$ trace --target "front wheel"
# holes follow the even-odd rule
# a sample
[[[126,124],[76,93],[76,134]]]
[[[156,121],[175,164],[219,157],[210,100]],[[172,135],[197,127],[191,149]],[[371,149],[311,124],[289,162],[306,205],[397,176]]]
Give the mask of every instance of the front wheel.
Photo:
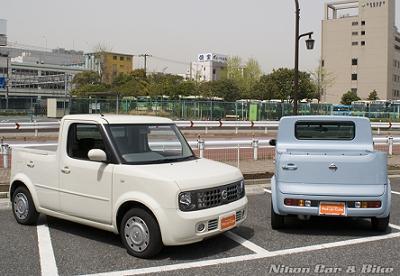
[[[12,208],[14,216],[16,220],[19,224],[27,225],[31,225],[36,224],[39,214],[36,209],[31,195],[26,187],[18,187],[15,191],[12,196]]]
[[[159,226],[154,216],[145,210],[138,208],[131,208],[124,216],[121,222],[120,229],[120,233],[122,241],[128,252],[130,254],[136,257],[143,258],[150,258],[158,254],[161,250],[163,246]]]
[[[377,231],[384,232],[386,231],[389,225],[390,215],[384,218],[371,218],[371,220],[372,228]]]
[[[275,212],[273,207],[272,200],[271,201],[271,225],[272,229],[276,230],[281,229],[284,227],[284,216],[280,215],[276,213]]]

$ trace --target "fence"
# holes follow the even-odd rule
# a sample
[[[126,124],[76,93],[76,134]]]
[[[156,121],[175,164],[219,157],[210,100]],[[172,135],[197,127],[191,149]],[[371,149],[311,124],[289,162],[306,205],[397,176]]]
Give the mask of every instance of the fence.
[[[253,161],[273,159],[274,155],[274,148],[268,144],[270,140],[266,139],[260,140],[256,139],[240,140],[208,140],[200,139],[196,141],[190,141],[188,142],[198,157],[202,158],[206,158],[218,161],[227,162],[236,162],[237,167],[240,167],[240,161]],[[400,154],[400,137],[374,137],[375,148],[378,150],[384,151],[390,155]],[[0,167],[5,168],[10,168],[12,147],[20,147],[50,145],[56,145],[54,144],[20,144],[12,145],[2,144],[1,147],[2,162]],[[152,148],[157,147],[163,148],[166,146],[174,147],[175,143],[168,143],[168,144],[160,142],[160,143],[152,145]]]

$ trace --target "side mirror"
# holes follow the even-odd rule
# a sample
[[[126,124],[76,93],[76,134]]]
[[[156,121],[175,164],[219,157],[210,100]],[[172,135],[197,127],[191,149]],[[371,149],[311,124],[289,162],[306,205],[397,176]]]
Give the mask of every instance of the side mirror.
[[[277,143],[276,139],[272,139],[269,141],[269,145],[272,146],[276,146],[276,141]]]
[[[99,149],[93,149],[88,152],[88,156],[89,160],[93,161],[102,162],[106,162],[107,160],[107,156],[105,152],[103,150]]]

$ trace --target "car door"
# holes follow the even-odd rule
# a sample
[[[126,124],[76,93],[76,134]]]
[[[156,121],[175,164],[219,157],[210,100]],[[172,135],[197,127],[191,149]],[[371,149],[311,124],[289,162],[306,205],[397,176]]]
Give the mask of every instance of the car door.
[[[109,155],[100,127],[94,122],[84,122],[80,123],[72,122],[67,122],[65,126],[63,136],[67,137],[66,142],[61,146],[65,149],[65,153],[60,153],[60,204],[62,212],[73,216],[101,223],[111,224],[111,206],[112,185],[114,165],[106,162],[89,161],[88,152],[92,149],[102,149]]]

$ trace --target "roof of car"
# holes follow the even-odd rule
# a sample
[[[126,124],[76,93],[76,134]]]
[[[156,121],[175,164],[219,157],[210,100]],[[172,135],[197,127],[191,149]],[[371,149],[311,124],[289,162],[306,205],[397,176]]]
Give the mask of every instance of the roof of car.
[[[174,122],[170,119],[161,117],[151,116],[146,116],[124,115],[111,115],[89,114],[83,114],[79,115],[68,115],[63,117],[63,120],[87,121],[92,121],[102,124],[106,123],[113,124],[170,124]]]

